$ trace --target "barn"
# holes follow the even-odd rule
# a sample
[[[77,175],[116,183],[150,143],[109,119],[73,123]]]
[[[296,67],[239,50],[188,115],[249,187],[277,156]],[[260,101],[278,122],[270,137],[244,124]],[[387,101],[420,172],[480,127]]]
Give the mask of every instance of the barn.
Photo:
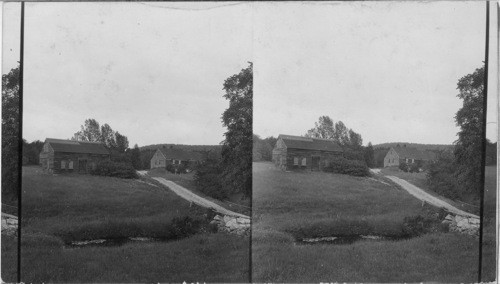
[[[91,142],[46,138],[43,148],[39,156],[40,164],[45,171],[56,173],[73,172],[82,173],[87,173],[96,167],[98,162],[110,159],[110,153],[101,142]]]
[[[150,169],[159,168],[166,168],[166,166],[170,164],[176,166],[184,165],[189,168],[191,166],[198,163],[203,160],[202,154],[196,152],[188,151],[180,148],[168,147],[170,148],[164,147],[157,149],[150,162]]]
[[[284,170],[320,170],[329,164],[329,162],[342,156],[342,147],[332,140],[288,135],[279,134],[276,144],[272,152],[272,159],[276,166]]]
[[[413,147],[400,146],[398,147],[391,147],[387,153],[384,158],[384,167],[388,167],[399,166],[403,162],[407,164],[414,164],[416,163],[421,165],[429,162],[435,160],[435,153],[428,151],[423,151]]]

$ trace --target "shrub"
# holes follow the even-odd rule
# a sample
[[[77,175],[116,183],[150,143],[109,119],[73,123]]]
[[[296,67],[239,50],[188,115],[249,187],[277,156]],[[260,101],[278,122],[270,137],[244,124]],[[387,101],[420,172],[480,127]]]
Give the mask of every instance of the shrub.
[[[438,217],[431,215],[424,216],[420,215],[416,215],[418,216],[405,217],[403,225],[403,233],[408,236],[414,237],[415,236],[419,236],[423,234],[428,233],[435,230],[435,226],[439,224]]]
[[[108,176],[115,177],[131,179],[134,178],[138,178],[136,171],[131,164],[124,163],[120,162],[115,162],[107,160],[108,161],[102,161],[98,163],[95,169],[91,171],[92,176],[93,175]]]
[[[326,166],[323,169],[323,171],[349,175],[356,176],[369,176],[369,169],[364,161],[354,160],[348,160],[344,158],[340,158],[332,161]]]
[[[419,164],[418,163],[414,163],[410,165],[409,168],[409,172],[412,173],[418,173],[420,170]]]
[[[198,165],[195,170],[194,179],[200,191],[209,196],[218,199],[222,200],[228,198],[228,192],[225,191],[221,183],[220,176],[219,160],[209,159]]]
[[[461,189],[457,183],[457,180],[454,174],[455,170],[455,166],[452,155],[448,153],[441,153],[436,161],[428,165],[427,177],[430,189],[439,194],[444,196],[448,198],[454,199],[461,198],[463,193]]]
[[[404,162],[400,162],[399,167],[399,169],[405,172],[408,172],[408,164],[407,164]]]
[[[197,220],[187,216],[183,217],[176,217],[172,220],[171,224],[171,228],[174,238],[182,238],[190,236],[195,234],[200,230],[201,226],[202,225],[200,220]]]

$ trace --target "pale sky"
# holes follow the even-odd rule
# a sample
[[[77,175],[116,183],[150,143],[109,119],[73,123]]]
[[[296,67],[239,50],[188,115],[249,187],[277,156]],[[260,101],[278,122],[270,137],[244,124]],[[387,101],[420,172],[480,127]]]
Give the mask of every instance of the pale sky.
[[[106,123],[128,137],[131,145],[137,142],[140,146],[159,143],[200,144],[220,144],[226,131],[221,122],[221,115],[230,103],[223,98],[223,84],[225,79],[240,72],[252,59],[252,15],[248,4],[220,3],[189,4],[135,3],[27,3],[25,11],[24,119],[23,136],[29,141],[48,138],[70,138],[77,131],[87,118],[94,118],[102,124]]]
[[[458,79],[480,67],[484,61],[485,39],[485,2],[365,2],[319,3],[265,3],[255,12],[254,29],[255,91],[254,106],[254,133],[264,137],[281,134],[304,135],[322,115],[328,115],[335,121],[341,120],[350,128],[361,134],[365,145],[370,141],[374,144],[399,141],[419,143],[452,144],[459,129],[455,126],[454,115],[461,106],[456,87]],[[490,113],[490,120],[496,120],[496,113]]]
[[[291,3],[276,2],[266,3],[107,3],[26,3],[24,123],[23,136],[29,141],[47,138],[70,138],[88,118],[94,118],[127,136],[131,144],[143,145],[162,143],[197,144],[219,144],[225,131],[219,118],[229,104],[223,97],[222,85],[225,79],[254,62],[254,133],[264,137],[281,134],[302,135],[324,114],[336,121],[340,120],[363,136],[364,144],[402,141],[418,143],[452,144],[459,130],[453,118],[462,103],[457,97],[457,80],[479,68],[484,60],[485,2],[393,2]],[[19,3],[3,4],[3,74],[15,66],[19,56]],[[487,138],[497,140],[497,85],[491,81],[498,73],[496,64],[490,64],[490,81]],[[497,29],[492,20],[490,60],[497,61]],[[492,9],[492,19],[496,19],[496,9]]]

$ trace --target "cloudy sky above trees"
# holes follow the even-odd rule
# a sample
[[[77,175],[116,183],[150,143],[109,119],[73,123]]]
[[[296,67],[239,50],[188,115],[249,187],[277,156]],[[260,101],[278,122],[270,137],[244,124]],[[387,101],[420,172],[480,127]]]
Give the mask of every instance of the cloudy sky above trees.
[[[28,141],[49,137],[70,138],[88,118],[94,118],[127,135],[132,145],[137,142],[140,146],[157,143],[218,144],[224,137],[220,116],[229,104],[223,97],[222,85],[224,80],[254,62],[254,133],[264,137],[282,134],[302,135],[311,128],[321,115],[328,115],[335,121],[341,120],[363,136],[364,142],[378,143],[400,141],[451,144],[456,138],[457,128],[453,119],[462,102],[456,97],[458,79],[480,67],[484,58],[485,6],[483,2],[439,2],[273,3],[110,3],[26,3],[24,124],[23,135]],[[4,4],[3,51],[3,74],[15,66],[19,56],[19,3]],[[496,141],[496,99],[490,96],[488,116],[488,138]],[[496,64],[490,64],[490,74],[496,74]],[[492,29],[492,43],[496,44],[495,29]]]
[[[87,118],[94,118],[102,124],[107,123],[114,129],[127,136],[131,144],[137,143],[141,146],[158,143],[201,144],[219,144],[223,139],[224,129],[221,122],[221,115],[229,104],[223,97],[223,84],[225,79],[240,72],[252,59],[252,19],[247,4],[205,4],[189,5],[185,4],[137,3],[27,3],[25,11],[24,119],[23,136],[29,141],[48,137],[61,138],[71,138]]]
[[[364,143],[405,142],[450,144],[455,141],[458,129],[455,125],[454,117],[462,102],[456,97],[458,80],[481,66],[484,60],[485,40],[485,2],[364,2],[331,4],[327,3],[306,4],[292,3],[285,5],[274,3],[267,5],[266,9],[259,9],[254,18],[255,40],[254,53],[255,67],[254,132],[263,137],[281,134],[302,135],[311,128],[321,115],[328,115],[335,121],[340,120],[363,136]],[[494,107],[489,116],[490,121],[496,118]],[[495,130],[496,124],[491,124],[490,130]]]

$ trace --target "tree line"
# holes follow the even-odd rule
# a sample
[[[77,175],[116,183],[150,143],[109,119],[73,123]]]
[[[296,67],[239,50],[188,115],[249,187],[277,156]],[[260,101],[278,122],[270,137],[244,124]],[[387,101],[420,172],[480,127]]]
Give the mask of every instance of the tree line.
[[[228,198],[232,194],[242,194],[247,198],[251,198],[252,186],[252,153],[253,99],[253,65],[249,62],[249,66],[238,73],[226,79],[223,84],[224,96],[229,102],[229,106],[223,113],[221,118],[222,125],[228,129],[224,134],[224,139],[221,143],[221,151],[219,156],[215,154],[210,156],[196,169],[195,176],[195,180],[200,190],[206,194],[215,198],[222,199]]]
[[[429,184],[432,190],[447,197],[473,203],[479,202],[482,186],[482,177],[483,171],[482,167],[483,149],[486,153],[486,164],[490,164],[496,161],[496,147],[492,147],[493,143],[484,140],[485,135],[483,126],[485,122],[484,119],[484,101],[485,95],[484,80],[486,75],[484,65],[472,73],[460,78],[457,84],[457,88],[459,92],[457,96],[462,100],[462,106],[457,112],[455,116],[456,125],[460,127],[458,134],[458,138],[454,143],[454,149],[452,152],[444,151],[439,154],[435,163],[431,164],[427,175]],[[485,141],[486,149],[482,148]]]

